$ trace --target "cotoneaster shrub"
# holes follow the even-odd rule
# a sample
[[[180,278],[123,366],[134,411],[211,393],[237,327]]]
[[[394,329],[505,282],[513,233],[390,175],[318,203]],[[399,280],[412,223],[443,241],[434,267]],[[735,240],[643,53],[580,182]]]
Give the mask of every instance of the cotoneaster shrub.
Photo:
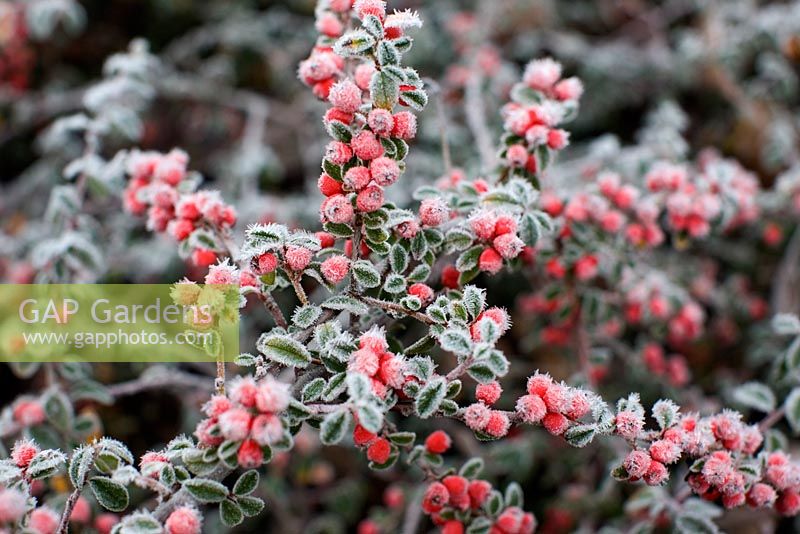
[[[800,320],[790,294],[796,289],[798,168],[787,148],[774,189],[765,189],[756,172],[711,148],[691,155],[686,135],[688,116],[669,100],[652,110],[633,144],[600,136],[567,158],[572,126],[580,127],[581,107],[587,103],[594,117],[613,110],[617,96],[585,89],[580,75],[603,50],[589,51],[568,69],[550,57],[533,58],[512,82],[491,34],[492,8],[478,5],[478,14],[443,12],[455,46],[439,82],[423,77],[405,61],[423,21],[413,10],[393,10],[380,0],[321,0],[315,9],[317,40],[296,75],[316,101],[326,140],[302,145],[318,164],[317,193],[301,195],[290,218],[254,210],[258,173],[244,167],[266,168],[264,120],[272,111],[253,93],[187,83],[180,49],[159,58],[140,40],[105,62],[102,80],[82,92],[78,112],[55,120],[39,137],[40,160],[23,178],[32,179],[56,168],[65,181],[56,185],[39,178],[49,197],[40,219],[13,237],[4,271],[7,282],[96,282],[126,269],[131,281],[156,277],[191,304],[196,283],[239,286],[241,315],[255,334],[235,365],[217,365],[209,375],[165,365],[133,370],[130,382],[106,383],[89,364],[12,364],[17,376],[35,381],[0,413],[0,437],[8,447],[0,466],[0,530],[46,533],[74,531],[188,534],[252,524],[272,513],[286,531],[415,532],[435,528],[449,534],[587,530],[717,532],[727,509],[748,509],[759,520],[800,513],[800,470],[785,432],[800,432]],[[160,100],[188,95],[199,100],[218,100],[246,114],[241,146],[222,166],[219,191],[205,187],[186,150],[145,150],[147,111]],[[185,388],[186,432],[141,455],[106,431],[96,409],[143,390]],[[25,27],[15,25],[1,58],[4,78],[22,90],[30,73]],[[410,171],[416,145],[435,155],[436,171]],[[475,140],[451,148],[448,126],[463,122]],[[778,11],[762,16],[776,38],[791,40]],[[183,259],[188,268],[173,278],[154,250]],[[80,9],[66,2],[50,19],[81,21]],[[690,362],[702,343],[714,344],[714,362]],[[747,108],[749,93],[732,91],[724,78],[721,92]],[[463,102],[463,117],[448,118],[447,104]],[[354,504],[381,491],[370,511]],[[354,454],[358,461],[338,466],[336,455]],[[550,463],[531,474],[526,461]],[[701,384],[692,375],[717,367]],[[291,513],[306,504],[315,517]],[[23,10],[15,8],[11,20],[20,25]],[[464,170],[452,165],[466,151]],[[305,120],[299,113],[280,127]],[[502,96],[495,110],[483,105]]]

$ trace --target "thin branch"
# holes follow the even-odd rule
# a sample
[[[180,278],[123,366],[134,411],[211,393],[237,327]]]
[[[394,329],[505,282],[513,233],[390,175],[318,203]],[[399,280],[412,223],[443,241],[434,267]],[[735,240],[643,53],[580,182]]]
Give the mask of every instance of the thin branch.
[[[436,323],[428,316],[422,313],[409,310],[397,303],[382,300],[371,297],[359,295],[351,295],[364,303],[371,306],[377,307],[385,311],[402,314],[415,319],[427,325],[432,325]]]

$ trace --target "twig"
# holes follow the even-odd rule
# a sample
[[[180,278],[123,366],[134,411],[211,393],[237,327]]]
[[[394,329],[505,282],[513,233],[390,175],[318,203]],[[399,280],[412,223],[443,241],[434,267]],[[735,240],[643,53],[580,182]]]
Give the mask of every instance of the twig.
[[[406,315],[428,325],[432,325],[436,323],[425,314],[409,310],[397,303],[382,300],[371,297],[359,295],[351,295],[364,303],[384,310]]]
[[[112,385],[108,387],[108,392],[115,398],[123,397],[137,394],[143,391],[168,387],[182,389],[193,389],[208,390],[212,387],[207,379],[190,374],[171,369],[158,374],[149,375],[130,381]]]

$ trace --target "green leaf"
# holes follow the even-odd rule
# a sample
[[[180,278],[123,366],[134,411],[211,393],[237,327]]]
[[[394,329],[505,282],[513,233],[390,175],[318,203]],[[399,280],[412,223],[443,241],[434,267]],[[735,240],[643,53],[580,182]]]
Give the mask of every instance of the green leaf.
[[[233,495],[240,496],[248,495],[255,490],[259,482],[259,475],[258,471],[251,469],[242,474],[237,480],[233,488]]]
[[[485,290],[469,284],[468,286],[464,287],[462,301],[468,312],[473,319],[477,318],[485,306]]]
[[[466,478],[471,479],[478,477],[483,470],[484,466],[484,460],[479,457],[473,457],[468,460],[464,463],[459,471],[460,475]]]
[[[505,493],[505,503],[507,507],[515,507],[522,508],[524,503],[523,492],[521,486],[515,482],[511,482],[507,487]]]
[[[322,397],[324,401],[329,402],[335,399],[345,391],[346,387],[346,379],[347,373],[341,372],[332,376],[328,381],[322,393]]]
[[[221,502],[228,496],[229,492],[228,488],[219,482],[210,479],[202,478],[194,478],[184,482],[183,486],[195,500],[201,503],[210,503]]]
[[[68,432],[72,427],[74,416],[72,404],[67,396],[61,390],[51,390],[45,394],[44,403],[44,407],[47,418],[54,426],[63,432]]]
[[[398,274],[394,273],[390,273],[386,278],[385,282],[383,286],[383,290],[390,294],[396,295],[402,293],[406,290],[406,281],[404,277]]]
[[[302,392],[302,398],[303,402],[313,402],[320,398],[326,386],[325,378],[317,377],[304,386]]]
[[[313,325],[322,313],[322,309],[318,306],[309,304],[303,306],[297,307],[294,312],[292,318],[292,323],[303,329],[308,328]]]
[[[489,365],[485,362],[476,362],[469,367],[467,373],[478,382],[484,384],[493,381],[496,377],[495,373]]]
[[[477,267],[479,258],[483,250],[483,246],[474,246],[461,254],[456,261],[456,268],[461,273],[469,271]]]
[[[769,387],[764,384],[757,382],[748,382],[736,388],[733,393],[733,400],[742,405],[767,413],[775,409],[776,402],[775,395]]]
[[[375,45],[375,38],[364,30],[355,30],[340,37],[334,45],[334,50],[336,54],[345,57],[359,57],[365,55],[363,54]]]
[[[693,515],[683,515],[678,517],[675,523],[675,532],[679,534],[717,534],[719,530],[710,518]]]
[[[227,499],[221,502],[219,511],[220,513],[220,519],[223,524],[228,527],[232,527],[241,523],[244,518],[244,513],[238,504],[230,500]]]
[[[322,308],[344,311],[346,311],[354,315],[366,315],[369,313],[369,309],[366,305],[354,298],[346,295],[338,295],[329,299],[322,303]]]
[[[389,41],[384,40],[379,42],[376,55],[379,63],[381,66],[392,65],[397,65],[400,61],[401,57],[399,52],[393,44]]]
[[[399,446],[407,446],[411,445],[415,442],[416,438],[416,434],[413,432],[396,432],[389,435],[388,437],[391,442]]]
[[[389,258],[391,269],[396,273],[401,273],[405,271],[409,263],[409,254],[403,246],[399,244],[396,244],[391,247]]]
[[[446,381],[442,376],[437,376],[428,381],[420,391],[415,400],[415,409],[419,417],[424,419],[433,415],[438,409],[445,397],[446,387]]]
[[[383,424],[383,413],[372,403],[358,406],[357,413],[359,424],[369,431],[377,434],[380,431]]]
[[[379,286],[381,282],[381,278],[380,274],[371,262],[364,260],[358,260],[352,264],[351,272],[353,273],[354,278],[358,284],[365,288],[374,288]]]
[[[439,338],[440,345],[444,350],[461,356],[470,354],[472,350],[472,341],[468,331],[463,329],[451,328],[444,331],[444,332]]]
[[[34,480],[40,480],[51,476],[62,469],[66,460],[65,455],[59,451],[54,449],[46,449],[37,453],[31,460],[26,470],[27,477]]]
[[[378,71],[374,73],[370,83],[370,94],[373,100],[374,105],[380,108],[391,110],[397,102],[399,95],[399,84],[396,78],[382,71]]]
[[[262,334],[257,343],[257,349],[268,359],[286,366],[305,368],[311,361],[311,354],[303,345],[289,336],[278,334]]]
[[[323,420],[320,429],[320,438],[322,443],[328,445],[336,444],[342,440],[350,427],[352,420],[352,416],[348,409],[345,409],[327,414]]]
[[[93,494],[100,505],[104,508],[112,512],[121,512],[127,508],[129,501],[129,495],[127,489],[121,484],[107,477],[98,477],[90,478],[89,484]]]
[[[245,516],[250,517],[256,516],[260,514],[264,507],[264,501],[260,498],[249,496],[237,497],[237,501]]]
[[[428,98],[427,94],[423,89],[402,90],[400,97],[404,103],[416,111],[422,111],[428,103]]]
[[[784,402],[785,416],[794,434],[796,435],[800,434],[800,387],[795,387],[786,398]]]
[[[570,445],[580,448],[585,446],[590,443],[594,439],[596,432],[596,428],[592,425],[575,425],[566,430],[564,437]]]
[[[90,470],[93,464],[94,455],[94,451],[93,447],[83,446],[75,450],[70,461],[68,471],[73,487],[78,488],[82,488],[85,484]]]

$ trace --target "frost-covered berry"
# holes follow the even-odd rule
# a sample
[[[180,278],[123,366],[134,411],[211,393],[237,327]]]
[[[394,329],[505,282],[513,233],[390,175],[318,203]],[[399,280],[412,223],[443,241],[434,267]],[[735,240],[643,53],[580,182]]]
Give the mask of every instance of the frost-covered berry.
[[[583,84],[578,78],[572,77],[559,81],[554,88],[554,93],[557,99],[562,101],[579,100],[583,93]]]
[[[494,249],[505,259],[512,259],[517,257],[522,251],[525,245],[523,241],[513,233],[506,233],[495,238],[492,244]]]
[[[385,157],[380,157],[371,161],[369,170],[372,178],[379,186],[389,186],[396,182],[400,176],[400,168],[398,164],[394,159]]]
[[[422,508],[424,512],[430,514],[438,512],[448,503],[450,495],[446,487],[440,482],[432,482],[426,489],[423,499]]]
[[[384,438],[378,438],[368,446],[367,455],[368,459],[376,464],[383,464],[387,462],[391,453],[391,447],[389,441]]]
[[[408,220],[410,221],[405,221],[397,225],[395,228],[396,233],[401,237],[405,239],[411,239],[415,237],[420,230],[419,223],[415,220]]]
[[[382,188],[376,185],[370,185],[359,192],[356,198],[356,205],[359,211],[366,213],[375,211],[381,208],[384,202],[384,196]]]
[[[617,433],[621,436],[627,439],[635,439],[641,431],[643,429],[644,423],[642,416],[631,411],[622,411],[617,414],[615,423]]]
[[[460,274],[456,267],[452,265],[448,265],[443,268],[441,276],[441,282],[443,286],[452,289],[457,289],[460,285],[459,281],[460,277]]]
[[[445,432],[441,430],[437,430],[430,434],[425,441],[425,446],[427,451],[434,454],[443,454],[451,447],[452,441],[449,435]]]
[[[495,223],[494,234],[495,236],[499,236],[507,234],[515,234],[517,230],[518,225],[516,219],[512,216],[503,214],[498,216]]]
[[[363,90],[368,90],[369,88],[372,77],[375,71],[375,67],[372,62],[364,62],[357,67],[354,74],[354,79],[359,88]]]
[[[317,18],[315,23],[315,27],[318,32],[328,37],[332,37],[333,38],[341,36],[344,28],[340,20],[336,17],[330,14],[324,14]]]
[[[262,448],[254,439],[248,439],[243,442],[238,451],[237,456],[237,461],[240,467],[247,469],[260,467],[263,463],[264,457]]]
[[[413,113],[406,111],[400,111],[394,115],[394,126],[392,132],[392,136],[405,140],[411,140],[416,136],[417,128],[417,121],[416,117]]]
[[[652,459],[647,471],[642,478],[648,485],[653,486],[660,485],[668,479],[669,473],[664,464]]]
[[[585,255],[577,260],[574,267],[575,271],[575,275],[578,279],[583,281],[588,280],[596,276],[598,269],[598,261],[595,255]]]
[[[266,446],[281,440],[284,434],[284,429],[282,424],[280,418],[275,415],[269,414],[263,414],[255,417],[252,422],[250,435],[253,440],[261,446]]]
[[[655,441],[651,445],[649,451],[652,458],[664,464],[670,464],[675,462],[680,458],[681,450],[679,446],[672,441],[664,439]]]
[[[267,376],[259,381],[255,399],[258,410],[263,413],[277,413],[281,412],[287,408],[291,397],[289,387],[287,384],[280,382],[272,376]]]
[[[496,381],[477,385],[475,394],[477,399],[488,405],[491,405],[498,401],[503,391],[500,384]]]
[[[16,442],[11,452],[11,457],[17,467],[26,468],[33,458],[39,451],[38,446],[31,440],[21,440]]]
[[[716,451],[707,458],[702,470],[702,474],[709,483],[716,486],[722,485],[728,478],[732,472],[732,460],[728,452],[722,451]]]
[[[194,225],[190,219],[175,219],[170,221],[167,227],[167,231],[172,237],[178,241],[182,241],[188,238],[194,230]]]
[[[322,173],[319,178],[317,184],[321,193],[327,197],[343,193],[342,183],[334,179],[326,173]]]
[[[329,6],[332,11],[339,13],[344,13],[352,8],[353,0],[329,0]]]
[[[342,255],[336,255],[330,257],[323,261],[320,268],[323,275],[328,282],[332,284],[337,284],[343,280],[347,276],[350,262],[348,258]]]
[[[203,248],[198,248],[193,251],[192,256],[192,260],[194,264],[200,267],[207,267],[214,263],[217,258],[217,254],[212,250],[207,249]]]
[[[497,216],[492,211],[478,211],[470,216],[469,221],[471,228],[478,238],[486,240],[492,239],[495,234],[495,228],[497,220]]]
[[[792,490],[788,490],[782,492],[775,503],[775,510],[779,513],[785,516],[792,516],[797,515],[800,510],[800,494]]]
[[[767,484],[759,482],[753,485],[747,493],[746,498],[749,505],[755,507],[769,507],[773,505],[777,498],[777,493],[772,487]]]
[[[287,246],[284,257],[287,267],[291,270],[297,272],[303,271],[311,261],[313,254],[310,250],[303,247],[293,246]]]
[[[510,421],[507,415],[503,412],[496,410],[492,410],[484,428],[485,432],[494,437],[502,437],[506,435],[510,427]]]
[[[82,524],[88,523],[91,517],[91,507],[87,499],[81,496],[76,502],[70,515],[70,522]]]
[[[482,430],[486,425],[490,419],[491,411],[484,403],[476,402],[464,409],[464,420],[466,425],[473,430]]]
[[[258,274],[268,274],[272,272],[277,268],[278,264],[278,259],[275,254],[268,252],[259,256],[258,261]]]
[[[353,156],[353,152],[349,145],[340,141],[332,141],[327,145],[326,150],[325,159],[337,165],[343,165],[350,161]]]
[[[368,348],[361,348],[351,354],[348,365],[348,369],[351,371],[361,373],[368,376],[373,376],[378,372],[380,365],[380,360],[378,354],[374,351]]]
[[[557,62],[550,58],[532,60],[526,67],[523,77],[523,82],[533,89],[542,90],[548,90],[561,78],[561,65]]]
[[[29,529],[39,534],[55,534],[59,526],[60,516],[52,509],[46,506],[42,506],[34,509],[29,515],[27,525]]]
[[[524,395],[517,400],[516,407],[516,411],[522,418],[525,422],[533,424],[540,422],[544,418],[547,413],[547,409],[545,403],[539,395]]]
[[[25,514],[27,507],[27,499],[25,495],[17,489],[9,488],[0,488],[0,524],[14,523],[20,520]]]
[[[383,155],[384,151],[383,147],[380,142],[376,137],[375,134],[368,130],[364,130],[352,138],[350,145],[356,157],[365,161],[370,161]]]
[[[650,456],[646,451],[638,450],[634,450],[627,455],[623,462],[623,467],[631,478],[641,478],[646,474],[650,466],[652,460]]]
[[[415,283],[410,286],[408,290],[408,294],[415,296],[425,305],[429,303],[433,300],[434,292],[432,288],[427,285],[423,283]]]
[[[547,135],[547,143],[550,148],[554,150],[561,150],[566,147],[569,143],[569,134],[566,130],[560,129],[551,129]]]
[[[422,200],[419,210],[420,218],[423,225],[431,227],[435,227],[441,225],[449,219],[449,209],[444,201],[440,197],[430,198]]]
[[[369,431],[360,425],[357,424],[354,429],[353,436],[354,443],[359,447],[367,445],[373,442],[377,437],[377,435]]]
[[[346,223],[351,221],[355,214],[352,204],[348,198],[343,195],[335,195],[328,198],[321,206],[321,212],[322,218],[326,221],[334,223]]]
[[[183,506],[176,509],[170,514],[165,523],[165,530],[167,534],[200,534],[202,523],[202,517],[197,509],[189,506]]]
[[[479,257],[478,266],[480,270],[491,274],[495,274],[501,270],[503,266],[503,260],[501,255],[493,248],[486,248]]]
[[[362,92],[356,84],[349,80],[343,80],[332,86],[329,95],[329,101],[334,107],[347,113],[355,113],[359,108],[361,104],[361,100]]]
[[[43,422],[46,417],[44,409],[41,403],[37,400],[31,400],[26,399],[22,400],[18,400],[14,405],[12,409],[12,415],[15,422],[24,427],[33,426]]]
[[[563,415],[559,413],[547,413],[542,420],[542,425],[551,435],[561,435],[569,428],[569,420]]]
[[[515,144],[508,147],[506,157],[509,166],[517,168],[524,167],[527,162],[529,154],[526,147],[521,144]]]
[[[392,133],[394,126],[394,118],[388,110],[377,108],[371,111],[368,116],[367,121],[370,128],[377,136],[384,137],[389,137]]]
[[[386,2],[383,0],[356,0],[353,6],[353,8],[358,18],[362,19],[368,15],[372,15],[383,21],[386,15]]]
[[[357,166],[349,169],[345,174],[343,181],[344,185],[351,191],[360,191],[366,187],[370,182],[372,178],[370,171],[367,167],[361,166]]]
[[[252,418],[249,412],[242,408],[233,408],[220,415],[218,422],[220,426],[220,431],[225,438],[234,441],[239,441],[244,439],[248,435]]]
[[[484,480],[472,480],[468,486],[468,494],[470,498],[471,508],[476,509],[482,506],[488,498],[491,492],[492,488],[491,484]]]

